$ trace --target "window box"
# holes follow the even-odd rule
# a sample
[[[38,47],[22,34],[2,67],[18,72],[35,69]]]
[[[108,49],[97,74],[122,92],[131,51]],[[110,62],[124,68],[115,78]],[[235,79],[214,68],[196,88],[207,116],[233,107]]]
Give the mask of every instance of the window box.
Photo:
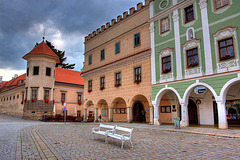
[[[105,87],[100,87],[100,90],[103,90],[104,88]]]
[[[82,105],[82,102],[80,101],[77,103],[80,105]]]
[[[89,88],[88,93],[92,92],[92,89],[90,89]]]
[[[49,103],[49,99],[44,99],[45,103]]]
[[[25,98],[24,101],[25,102],[28,100]]]
[[[165,69],[164,68],[163,73],[167,73],[171,71],[171,69]]]
[[[113,86],[117,87],[121,86],[121,84],[116,84]]]
[[[138,84],[142,81],[140,80],[136,80],[135,83]]]
[[[55,104],[55,100],[53,100],[53,104]]]
[[[37,102],[37,98],[33,98],[32,97],[31,102]]]
[[[197,64],[199,63],[194,63],[192,64],[191,64],[187,67],[191,68],[199,65]]]
[[[225,60],[233,58],[235,56],[232,56],[228,54],[226,55],[225,56],[221,58],[221,60]]]
[[[23,104],[23,101],[21,101],[21,104]]]

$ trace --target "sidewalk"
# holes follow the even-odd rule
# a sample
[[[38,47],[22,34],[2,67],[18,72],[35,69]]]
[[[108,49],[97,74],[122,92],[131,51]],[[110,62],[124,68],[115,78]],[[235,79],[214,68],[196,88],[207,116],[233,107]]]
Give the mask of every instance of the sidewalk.
[[[234,138],[240,138],[240,127],[230,127],[230,129],[218,129],[213,126],[203,126],[205,125],[194,127],[182,127],[179,129],[174,129],[176,128],[172,125],[161,125],[159,126],[146,124],[134,123],[108,123],[111,124],[123,126],[138,128],[143,128],[156,129],[168,131],[175,132],[181,132],[186,133],[199,134],[216,136]],[[93,123],[96,124],[100,124],[98,123]],[[232,129],[233,128],[235,129]]]

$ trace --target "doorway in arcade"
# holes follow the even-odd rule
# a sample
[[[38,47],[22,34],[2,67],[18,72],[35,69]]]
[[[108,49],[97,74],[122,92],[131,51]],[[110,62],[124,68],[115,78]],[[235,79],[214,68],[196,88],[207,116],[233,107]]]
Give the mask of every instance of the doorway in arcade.
[[[237,82],[231,86],[228,90],[226,94],[226,110],[228,125],[231,126],[240,126],[240,82]]]
[[[174,118],[177,117],[181,117],[180,112],[181,114],[180,110],[181,108],[177,97],[174,92],[170,91],[167,92],[167,93],[163,95],[160,101],[159,112],[159,117],[160,123],[165,124],[170,124],[174,123]]]
[[[215,102],[215,98],[211,91],[206,87],[204,86],[197,86],[193,88],[192,89],[188,98],[188,113],[189,125],[217,125],[218,123],[218,119],[217,106]]]

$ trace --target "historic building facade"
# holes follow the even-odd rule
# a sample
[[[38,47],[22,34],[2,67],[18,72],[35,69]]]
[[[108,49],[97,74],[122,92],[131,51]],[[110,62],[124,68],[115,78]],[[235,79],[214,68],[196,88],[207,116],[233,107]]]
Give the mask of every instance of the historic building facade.
[[[133,7],[121,15],[102,26],[92,33],[85,37],[85,58],[84,67],[82,71],[82,75],[84,78],[84,93],[85,97],[84,112],[85,121],[92,119],[98,122],[100,116],[102,121],[127,122],[152,122],[153,116],[153,109],[151,103],[152,99],[151,86],[151,58],[149,22],[149,4],[150,0],[145,0],[145,6],[141,3],[137,4],[137,8]]]
[[[152,79],[152,103],[154,107],[154,124],[165,123],[173,123],[173,117],[181,117],[181,126],[189,126],[189,124],[216,125],[220,128],[228,128],[228,124],[240,124],[240,93],[239,43],[240,14],[239,10],[240,2],[237,0],[156,0],[150,3],[150,14],[151,44],[152,52],[151,57]]]
[[[67,114],[70,115],[81,117],[83,113],[83,93],[84,81],[82,77],[80,76],[81,72],[57,68],[55,66],[58,61],[58,56],[47,46],[45,42],[42,42],[22,58],[27,61],[27,65],[26,74],[16,76],[11,80],[7,82],[2,83],[0,90],[0,109],[1,113],[5,113],[15,115],[19,115],[26,119],[34,119],[38,120],[42,119],[43,115],[50,115],[63,114],[63,105],[65,101],[66,103]]]

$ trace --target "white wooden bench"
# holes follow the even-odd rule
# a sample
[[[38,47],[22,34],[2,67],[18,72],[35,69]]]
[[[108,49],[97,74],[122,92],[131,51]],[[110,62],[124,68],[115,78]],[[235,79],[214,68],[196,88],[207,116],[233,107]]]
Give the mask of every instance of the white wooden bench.
[[[131,141],[132,134],[133,128],[132,129],[123,127],[116,126],[114,130],[115,131],[107,131],[106,141],[104,142],[108,143],[108,137],[110,137],[121,140],[122,142],[121,150],[122,148],[123,150],[123,146],[125,141],[129,141],[130,142],[132,147],[133,147],[133,145]]]
[[[106,139],[107,134],[107,130],[109,132],[114,132],[114,130],[116,126],[112,125],[108,125],[102,124],[100,123],[99,127],[95,128],[92,128],[92,141],[93,139],[93,134],[95,134],[104,135]],[[105,138],[105,142],[106,144],[106,140]]]

